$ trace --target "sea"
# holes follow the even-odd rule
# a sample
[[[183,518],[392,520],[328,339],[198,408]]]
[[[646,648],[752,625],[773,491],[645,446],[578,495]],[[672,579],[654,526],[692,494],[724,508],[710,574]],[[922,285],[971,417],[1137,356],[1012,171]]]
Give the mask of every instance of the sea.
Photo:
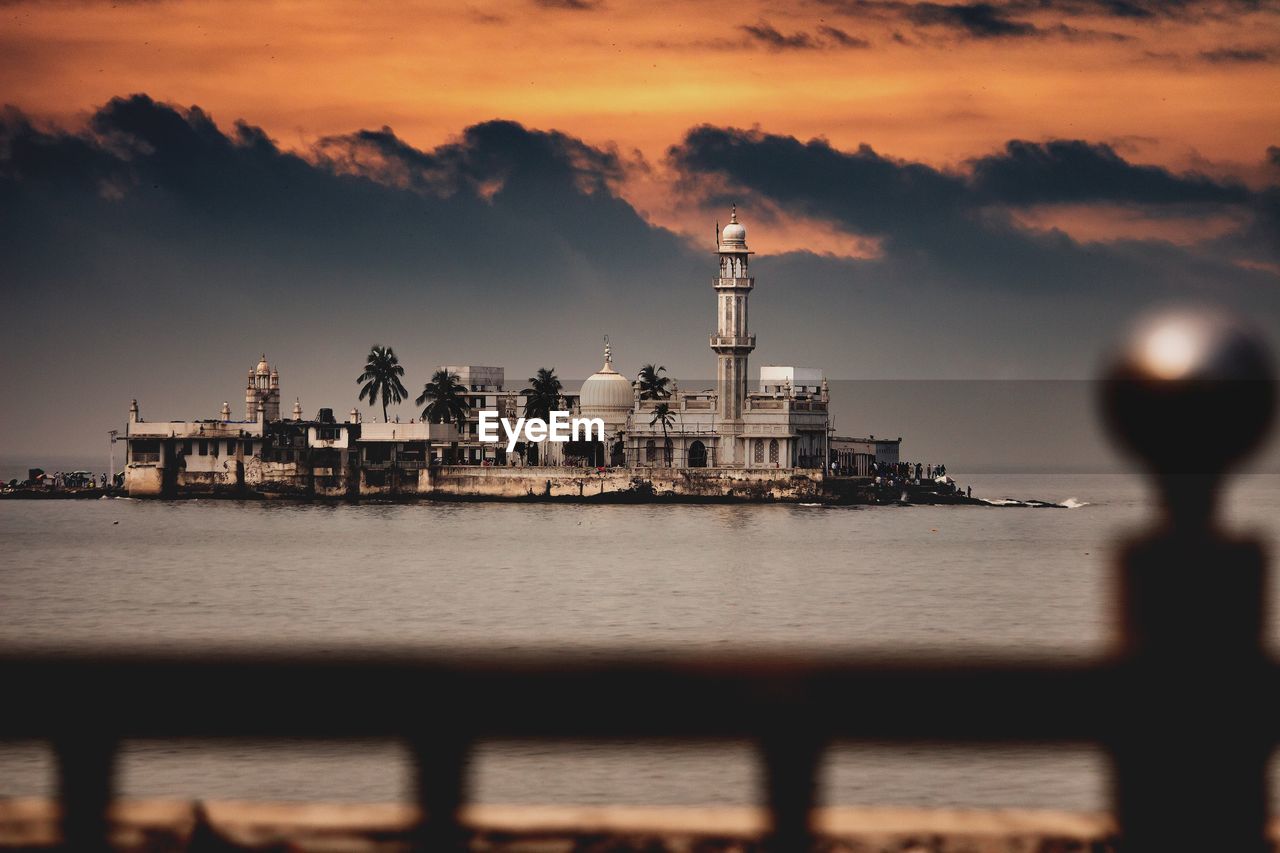
[[[956,478],[984,498],[1044,501],[1056,507],[842,507],[794,505],[595,505],[476,503],[330,505],[199,500],[0,501],[0,646],[83,650],[113,646],[285,647],[311,651],[385,645],[467,651],[557,647],[702,652],[771,648],[848,652],[894,649],[977,657],[987,650],[1082,659],[1101,653],[1114,634],[1113,576],[1117,543],[1153,518],[1151,494],[1133,474],[956,473]],[[481,743],[472,768],[471,798],[485,803],[630,804],[744,804],[760,801],[756,756],[747,744],[498,742]],[[904,747],[871,744],[833,748],[822,771],[821,798],[827,804],[1102,809],[1108,800],[1107,761],[1088,747]],[[127,742],[118,779],[125,796],[379,802],[409,797],[408,756],[396,742],[174,742]],[[1236,477],[1223,504],[1225,526],[1258,536],[1275,552],[1280,532],[1280,474]],[[43,743],[0,743],[0,796],[50,794],[54,787],[52,758]],[[933,700],[940,716],[967,697],[941,694]],[[1280,641],[1280,618],[1272,617],[1271,642]],[[893,704],[897,697],[884,694],[864,701]]]

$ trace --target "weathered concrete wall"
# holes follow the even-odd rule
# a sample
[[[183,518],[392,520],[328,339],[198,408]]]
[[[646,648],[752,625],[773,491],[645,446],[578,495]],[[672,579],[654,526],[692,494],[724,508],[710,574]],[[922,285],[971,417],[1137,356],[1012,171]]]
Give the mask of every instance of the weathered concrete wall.
[[[245,460],[245,485],[250,489],[264,494],[287,495],[305,495],[310,493],[311,474],[309,468],[296,462],[269,462],[255,456]]]
[[[667,468],[612,468],[601,471],[577,467],[519,467],[441,466],[418,469],[390,467],[344,472],[339,468],[324,468],[320,474],[301,462],[266,462],[254,455],[243,462],[244,491],[251,495],[342,498],[349,497],[380,499],[428,497],[488,499],[541,498],[615,500],[689,499],[767,501],[814,501],[824,497],[823,472],[810,470],[715,468],[693,469]],[[229,459],[225,470],[176,470],[174,480],[177,496],[240,494],[234,461]],[[127,487],[132,496],[161,496],[164,482],[163,469],[141,465],[127,471]]]
[[[203,493],[214,493],[234,490],[236,486],[236,475],[233,461],[226,467],[216,469],[208,468],[201,470],[192,470],[188,468],[179,468],[176,475],[176,484],[179,492],[192,494]]]
[[[359,479],[358,472],[340,466],[332,468],[313,469],[312,486],[316,496],[329,498],[343,498],[357,495],[359,488]]]
[[[136,497],[147,497],[160,496],[162,489],[162,470],[154,464],[135,465],[131,464],[125,469],[125,487],[129,496]]]
[[[694,469],[654,468],[632,469],[614,468],[599,472],[593,469],[558,467],[502,467],[442,466],[431,471],[432,494],[442,496],[487,498],[556,497],[584,498],[616,496],[694,497],[714,499],[775,500],[805,500],[820,497],[822,483],[822,472],[761,469]]]

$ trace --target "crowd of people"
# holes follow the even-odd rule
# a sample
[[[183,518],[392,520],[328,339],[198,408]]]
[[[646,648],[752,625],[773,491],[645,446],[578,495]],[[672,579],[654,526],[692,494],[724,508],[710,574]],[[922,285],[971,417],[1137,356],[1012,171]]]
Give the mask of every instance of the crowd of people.
[[[872,463],[872,475],[877,486],[883,486],[891,488],[904,485],[929,486],[935,491],[956,494],[963,492],[963,496],[972,498],[972,487],[961,488],[947,473],[946,465],[916,462],[900,462],[896,463]]]
[[[50,474],[38,468],[29,470],[28,478],[24,480],[12,479],[3,485],[9,489],[34,489],[73,490],[100,488],[107,489],[109,477],[105,472],[97,475],[89,471],[55,472]],[[113,485],[118,488],[123,486],[124,473],[116,474]]]

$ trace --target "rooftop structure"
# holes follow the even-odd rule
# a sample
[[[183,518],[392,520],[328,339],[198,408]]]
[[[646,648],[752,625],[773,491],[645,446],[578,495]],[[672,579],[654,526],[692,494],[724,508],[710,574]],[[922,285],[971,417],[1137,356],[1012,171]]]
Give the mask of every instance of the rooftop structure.
[[[267,420],[280,420],[280,397],[279,374],[277,370],[269,366],[264,352],[255,368],[249,370],[245,395],[246,407],[245,421],[252,421],[256,419],[259,406],[261,403]]]

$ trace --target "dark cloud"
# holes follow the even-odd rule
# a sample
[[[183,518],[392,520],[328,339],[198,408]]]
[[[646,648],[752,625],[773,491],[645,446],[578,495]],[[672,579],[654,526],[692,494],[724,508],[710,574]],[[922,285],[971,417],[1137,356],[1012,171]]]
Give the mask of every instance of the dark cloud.
[[[1220,17],[1243,14],[1280,8],[1274,0],[1005,0],[1000,6],[1017,11],[1052,11],[1072,16],[1101,16],[1139,20],[1148,19],[1188,19],[1209,16]]]
[[[924,165],[907,163],[886,158],[865,145],[852,152],[838,151],[822,139],[803,142],[793,137],[707,126],[692,129],[683,142],[670,150],[670,157],[679,172],[692,181],[709,174],[721,175],[738,184],[749,175],[747,186],[784,206],[796,205],[806,213],[823,219],[834,218],[867,235],[886,235],[925,216],[937,216],[945,208],[955,208],[963,203],[966,189],[960,177],[946,174]]]
[[[585,11],[601,8],[603,4],[602,0],[532,0],[535,4],[543,8]]]
[[[405,187],[445,198],[461,191],[484,198],[496,192],[528,187],[530,194],[542,186],[550,190],[571,185],[587,195],[603,193],[609,184],[623,178],[625,168],[615,151],[592,147],[573,137],[556,132],[530,131],[514,121],[492,121],[467,128],[459,140],[425,152],[399,139],[389,127],[323,138],[314,147],[320,161],[335,172],[369,177],[389,186]]]
[[[786,35],[767,22],[762,21],[754,25],[744,25],[739,28],[747,37],[750,43],[760,45],[772,50],[812,50],[838,48],[843,49],[861,49],[870,47],[870,42],[854,36],[839,28],[824,25],[817,28],[816,35],[805,31],[799,31]]]
[[[1017,11],[1007,4],[985,2],[952,4],[933,2],[907,2],[903,0],[821,0],[826,6],[838,12],[860,19],[872,18],[904,23],[923,28],[940,28],[965,37],[981,39],[1038,36],[1046,34],[1032,23],[1012,16]]]
[[[672,148],[668,155],[686,178],[715,173],[736,181],[749,178],[751,187],[775,199],[795,198],[819,206],[818,216],[834,216],[867,234],[896,233],[927,217],[950,217],[994,205],[1013,207],[1047,204],[1114,203],[1138,205],[1249,205],[1256,197],[1242,185],[1193,173],[1178,174],[1160,167],[1129,163],[1109,145],[1078,140],[1010,141],[1000,152],[970,161],[966,172],[943,171],[928,165],[889,158],[864,145],[853,151],[840,151],[821,138],[803,142],[791,136],[767,134],[760,131],[703,126],[690,131],[683,143]]]
[[[1271,47],[1261,48],[1231,47],[1223,47],[1214,49],[1202,51],[1197,54],[1200,59],[1213,64],[1250,64],[1272,62],[1280,58],[1280,48]]]
[[[457,140],[430,150],[415,149],[386,128],[321,139],[310,158],[283,151],[258,128],[237,122],[225,132],[201,108],[180,109],[140,95],[113,100],[93,115],[86,132],[40,131],[20,112],[7,110],[0,126],[0,175],[6,182],[6,208],[14,209],[26,198],[49,204],[65,194],[67,225],[98,214],[105,223],[131,221],[148,228],[198,227],[203,223],[254,241],[258,234],[284,240],[322,236],[349,252],[353,263],[415,243],[425,247],[442,238],[473,243],[483,232],[507,229],[515,246],[540,237],[555,245],[611,227],[640,230],[663,240],[607,188],[622,177],[624,167],[617,154],[559,133],[534,131],[513,122],[492,121],[467,128]],[[581,216],[582,223],[562,230],[551,222]],[[525,213],[535,218],[513,229],[509,218]],[[149,222],[162,209],[172,214]]]
[[[1038,29],[1031,23],[1010,18],[1005,10],[991,3],[947,4],[923,2],[911,4],[905,10],[905,17],[914,24],[927,26],[938,25],[955,29],[975,38],[993,38],[1026,36],[1038,34]]]
[[[815,49],[820,45],[806,32],[797,32],[790,35],[785,35],[772,26],[764,22],[753,25],[743,25],[740,29],[752,40],[775,50],[802,50]]]
[[[950,3],[904,0],[818,0],[825,6],[836,12],[860,19],[872,18],[896,24],[901,23],[928,30],[935,29],[974,39],[1061,38],[1077,41],[1105,40],[1122,41],[1131,38],[1122,34],[1078,26],[1067,22],[1079,19],[1116,19],[1134,22],[1221,20],[1263,12],[1280,13],[1280,0],[990,0],[986,2]],[[902,41],[901,33],[895,33],[895,39]]]
[[[1220,205],[1247,204],[1252,194],[1241,184],[1223,182],[1198,174],[1178,175],[1159,167],[1128,163],[1107,144],[1093,144],[1078,140],[1056,140],[1040,143],[1015,140],[1007,143],[1002,152],[972,161],[970,183],[977,199],[1012,205],[1103,202],[1144,205],[1176,205],[1199,204]]]
[[[870,48],[871,44],[868,40],[854,36],[839,28],[831,26],[823,25],[818,28],[818,32],[835,44],[841,47],[856,49]]]
[[[1273,240],[1259,238],[1274,217],[1267,194],[1257,194],[1240,185],[1128,162],[1108,146],[1078,141],[1010,142],[1005,149],[954,171],[887,157],[864,145],[852,151],[838,150],[825,141],[707,126],[693,129],[668,155],[689,193],[709,193],[837,224],[851,232],[880,240],[883,253],[876,273],[889,279],[946,282],[963,289],[994,290],[1015,294],[1031,288],[1101,299],[1099,288],[1120,288],[1110,295],[1117,299],[1154,298],[1155,293],[1199,292],[1205,288],[1245,300],[1258,297],[1280,320],[1280,302],[1274,275],[1244,272],[1238,262],[1275,263]],[[1202,215],[1234,210],[1253,214],[1252,225],[1221,244],[1184,248],[1156,240],[1081,243],[1058,231],[1037,232],[1019,225],[1015,213],[1022,207],[1065,204],[1103,204]]]

